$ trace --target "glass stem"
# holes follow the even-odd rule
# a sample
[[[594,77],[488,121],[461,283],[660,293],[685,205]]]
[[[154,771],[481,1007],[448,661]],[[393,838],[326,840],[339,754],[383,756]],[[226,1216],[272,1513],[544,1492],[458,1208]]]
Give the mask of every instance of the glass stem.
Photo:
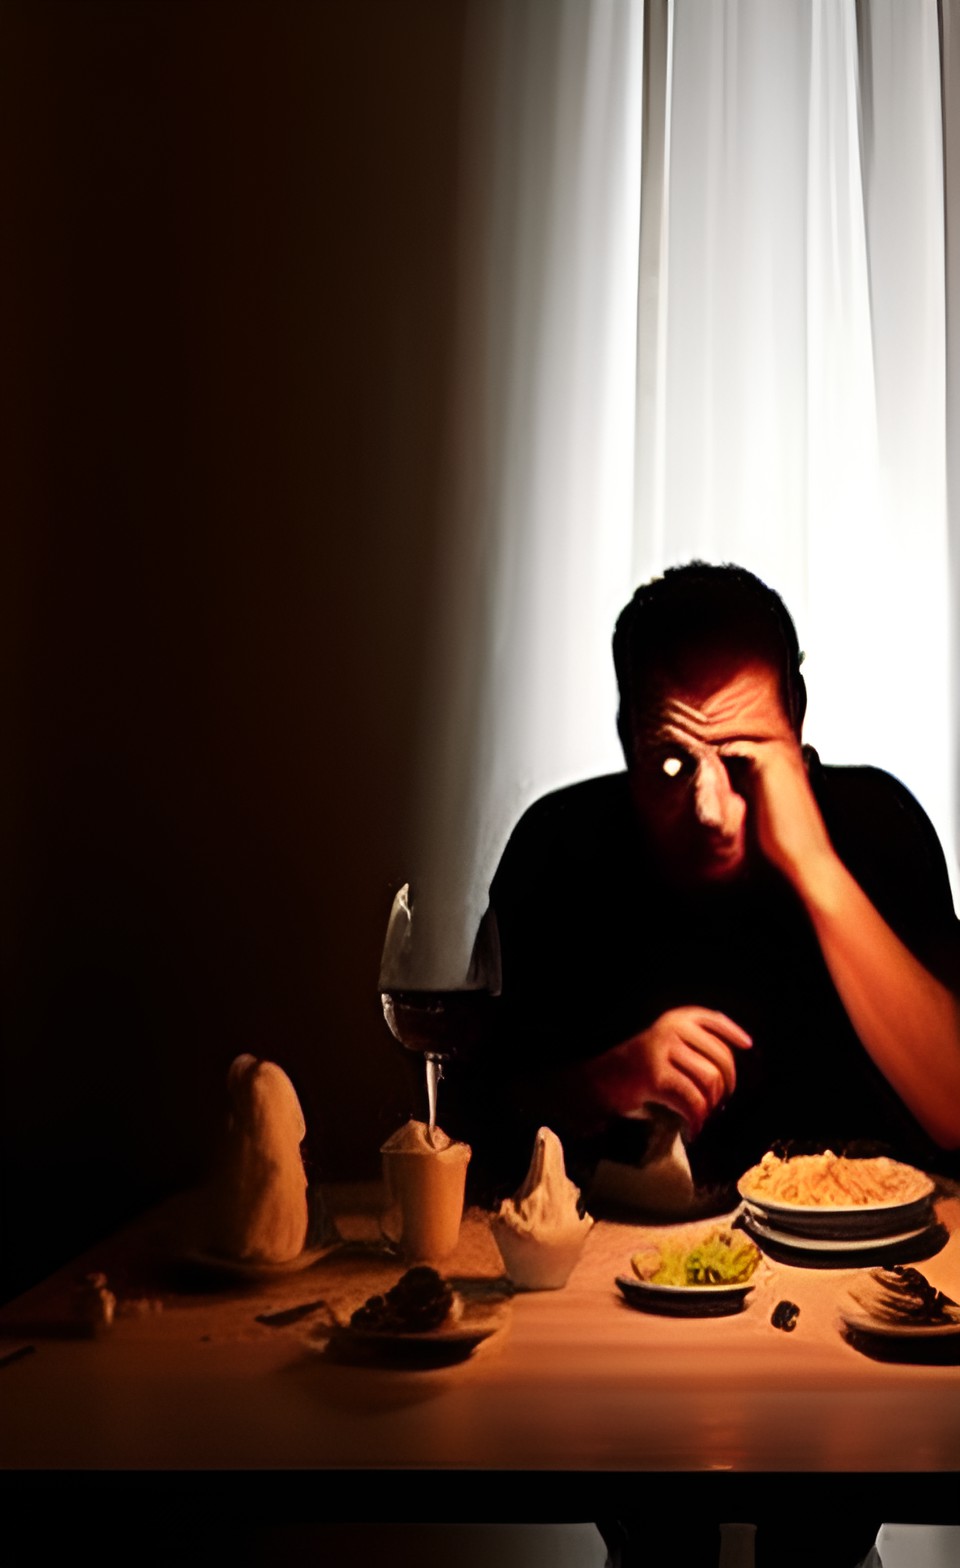
[[[425,1058],[428,1106],[428,1125],[432,1130],[436,1125],[438,1088],[439,1082],[443,1075],[443,1058],[436,1053],[426,1052]]]

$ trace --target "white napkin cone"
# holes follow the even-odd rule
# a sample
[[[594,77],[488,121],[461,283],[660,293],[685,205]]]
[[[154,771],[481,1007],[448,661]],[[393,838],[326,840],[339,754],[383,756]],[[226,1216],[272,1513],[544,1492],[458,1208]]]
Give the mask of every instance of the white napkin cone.
[[[646,1107],[645,1118],[651,1121],[651,1133],[643,1165],[635,1166],[604,1159],[599,1162],[588,1192],[587,1201],[597,1206],[612,1204],[617,1207],[632,1208],[656,1215],[679,1217],[692,1213],[695,1203],[695,1189],[688,1157],[682,1134],[684,1123],[679,1116],[658,1104]]]

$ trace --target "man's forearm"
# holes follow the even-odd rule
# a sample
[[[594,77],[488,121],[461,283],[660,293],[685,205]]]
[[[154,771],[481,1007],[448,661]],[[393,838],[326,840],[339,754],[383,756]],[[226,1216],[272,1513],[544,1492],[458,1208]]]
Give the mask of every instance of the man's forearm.
[[[944,1148],[960,1147],[960,1000],[916,959],[883,919],[850,872],[833,852],[817,856],[793,883],[809,915],[834,984],[859,1039],[886,1078],[932,1139]]]

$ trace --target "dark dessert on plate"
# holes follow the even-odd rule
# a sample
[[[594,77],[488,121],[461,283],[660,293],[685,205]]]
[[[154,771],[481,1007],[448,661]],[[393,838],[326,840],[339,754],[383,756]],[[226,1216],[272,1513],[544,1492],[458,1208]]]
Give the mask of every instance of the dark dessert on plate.
[[[435,1270],[425,1265],[418,1265],[408,1270],[388,1292],[371,1297],[351,1315],[350,1327],[357,1332],[392,1333],[403,1334],[429,1332],[456,1321],[462,1313],[462,1299]]]

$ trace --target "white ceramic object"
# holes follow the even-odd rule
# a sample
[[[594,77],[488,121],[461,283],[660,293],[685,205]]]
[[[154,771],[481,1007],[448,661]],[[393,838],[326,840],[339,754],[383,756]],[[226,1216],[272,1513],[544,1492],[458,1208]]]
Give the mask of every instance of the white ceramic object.
[[[508,1276],[515,1287],[526,1291],[563,1288],[580,1256],[594,1222],[591,1216],[580,1212],[580,1191],[566,1175],[562,1145],[556,1134],[544,1126],[538,1130],[528,1174],[514,1198],[505,1200],[490,1224]]]

